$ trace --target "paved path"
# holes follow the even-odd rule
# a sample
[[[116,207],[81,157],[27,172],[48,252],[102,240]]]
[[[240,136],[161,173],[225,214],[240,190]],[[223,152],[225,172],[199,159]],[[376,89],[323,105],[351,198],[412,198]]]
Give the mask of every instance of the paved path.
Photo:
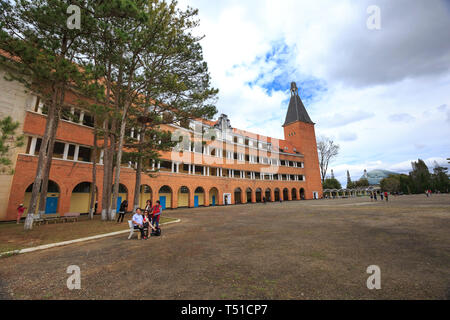
[[[290,202],[165,211],[169,216],[182,219],[182,223],[164,227],[162,237],[145,240],[127,240],[127,235],[123,235],[0,259],[0,298],[37,299],[277,299],[431,299],[449,299],[450,282],[450,195],[431,198],[405,197],[393,198],[389,204],[381,202],[363,205],[368,199],[352,199]],[[376,264],[381,268],[382,290],[368,290],[366,267]],[[65,284],[69,275],[65,272],[69,265],[78,265],[81,269],[81,290],[68,290]]]

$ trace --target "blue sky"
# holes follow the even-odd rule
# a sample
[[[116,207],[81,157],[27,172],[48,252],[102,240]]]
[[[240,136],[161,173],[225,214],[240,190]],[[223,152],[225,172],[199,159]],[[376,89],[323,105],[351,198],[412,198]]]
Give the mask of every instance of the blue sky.
[[[342,147],[339,156],[330,166],[339,180],[345,183],[347,169],[354,179],[360,178],[364,169],[385,169],[401,172],[409,172],[412,161],[422,158],[431,166],[436,161],[444,166],[450,153],[450,1],[390,0],[378,1],[327,0],[229,1],[181,0],[180,6],[190,6],[199,9],[200,27],[195,31],[206,37],[202,40],[205,59],[208,63],[214,86],[220,89],[218,111],[230,117],[232,126],[283,139],[282,126],[288,105],[290,82],[296,81],[302,99],[312,120],[316,123],[316,135],[330,137]],[[366,23],[369,16],[367,9],[371,4],[380,7],[381,26],[380,30],[369,30]]]

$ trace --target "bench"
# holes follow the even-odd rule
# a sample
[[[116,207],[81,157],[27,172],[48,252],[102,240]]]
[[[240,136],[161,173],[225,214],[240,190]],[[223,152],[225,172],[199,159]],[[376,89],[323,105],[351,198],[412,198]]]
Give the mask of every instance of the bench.
[[[66,213],[63,217],[60,218],[63,220],[63,224],[64,223],[68,221],[78,221],[80,214],[79,212],[75,213],[74,212],[70,213]]]
[[[130,233],[128,239],[128,240],[132,238],[134,232],[138,232],[138,234],[137,234],[139,241],[141,238],[140,230],[138,229],[134,229],[134,226],[132,220],[128,220],[128,222],[130,229]]]
[[[52,214],[50,215],[46,214],[41,217],[38,216],[40,215],[34,215],[33,223],[37,225],[46,224],[50,223],[51,222],[57,223],[61,220],[59,214]]]

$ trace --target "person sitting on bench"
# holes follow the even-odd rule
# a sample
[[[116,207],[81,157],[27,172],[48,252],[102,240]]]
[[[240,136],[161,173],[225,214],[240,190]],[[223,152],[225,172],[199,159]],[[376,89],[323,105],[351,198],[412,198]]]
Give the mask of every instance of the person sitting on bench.
[[[134,226],[134,229],[139,229],[141,234],[141,239],[146,239],[146,237],[144,231],[144,223],[143,219],[142,210],[139,208],[137,208],[135,213],[132,218],[132,222]]]

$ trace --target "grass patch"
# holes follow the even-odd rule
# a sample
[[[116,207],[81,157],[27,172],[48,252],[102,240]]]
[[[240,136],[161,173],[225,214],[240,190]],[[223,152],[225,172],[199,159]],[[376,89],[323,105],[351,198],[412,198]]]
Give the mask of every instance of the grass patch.
[[[127,221],[131,219],[132,214],[127,214],[124,219],[124,222],[120,224],[113,221],[102,221],[99,215],[94,217],[94,220],[90,220],[87,216],[81,216],[78,222],[73,222],[50,224],[37,226],[33,226],[33,229],[25,232],[23,223],[19,224],[11,223],[0,224],[0,253],[31,247],[81,238],[107,233],[125,230],[129,229]],[[176,220],[168,217],[161,217],[160,223],[168,222]]]

